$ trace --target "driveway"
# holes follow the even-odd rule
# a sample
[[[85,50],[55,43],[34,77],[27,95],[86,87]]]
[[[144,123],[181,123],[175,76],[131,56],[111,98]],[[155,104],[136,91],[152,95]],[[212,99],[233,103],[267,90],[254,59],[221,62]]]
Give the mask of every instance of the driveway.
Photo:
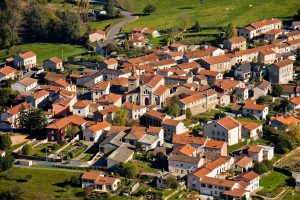
[[[138,19],[140,17],[134,15],[133,13],[127,11],[121,10],[121,12],[124,16],[123,20],[114,25],[108,30],[106,39],[104,41],[102,46],[105,46],[110,43],[114,43],[115,42],[115,38],[119,33],[123,27],[124,27],[131,22],[132,22]]]

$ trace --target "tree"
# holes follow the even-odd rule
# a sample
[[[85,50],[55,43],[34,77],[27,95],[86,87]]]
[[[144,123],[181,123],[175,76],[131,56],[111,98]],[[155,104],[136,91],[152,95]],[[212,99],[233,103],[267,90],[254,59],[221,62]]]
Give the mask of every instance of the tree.
[[[38,109],[35,109],[31,108],[27,109],[21,108],[20,115],[18,119],[19,124],[19,128],[24,129],[28,131],[32,134],[35,134],[41,131],[46,127],[47,123],[47,119],[42,111]]]
[[[3,106],[10,106],[16,102],[16,97],[17,97],[19,93],[17,91],[13,91],[11,88],[7,87],[0,87],[0,105]]]
[[[33,149],[32,144],[25,144],[22,149],[22,154],[26,155],[30,155],[31,154]]]
[[[179,29],[186,30],[188,28],[190,21],[190,19],[188,15],[183,14],[183,15],[180,16],[179,20],[180,24],[179,25]]]
[[[180,106],[179,108],[178,104],[174,103],[169,103],[166,108],[166,112],[167,114],[172,116],[177,117],[180,115]]]
[[[280,97],[280,96],[283,92],[283,88],[281,84],[280,84],[274,83],[276,84],[272,84],[272,95],[275,97]]]
[[[196,24],[192,27],[193,31],[197,32],[201,31],[201,28],[198,20],[194,23]]]
[[[123,46],[124,46],[124,50],[129,51],[129,45],[128,40],[125,40]]]
[[[192,119],[192,113],[190,108],[187,108],[186,111],[186,117],[190,119],[191,117]]]
[[[0,136],[0,149],[5,150],[9,149],[11,147],[12,143],[11,139],[9,134],[3,134],[1,135]]]
[[[0,200],[20,200],[24,199],[23,197],[24,193],[24,189],[22,187],[18,186],[13,188],[12,188],[6,191],[0,193]]]
[[[22,20],[21,9],[21,4],[20,0],[4,0],[0,1],[0,48],[6,48],[11,46],[15,44],[19,41],[19,31]]]
[[[253,167],[253,171],[259,174],[263,174],[267,172],[268,170],[267,166],[263,163],[262,162],[258,163],[260,162],[256,162]]]
[[[126,163],[121,163],[116,166],[116,170],[118,174],[127,178],[133,178],[137,176],[138,172],[138,168],[135,162],[130,161]]]
[[[115,18],[116,14],[116,11],[114,5],[115,7],[115,0],[107,0],[106,4],[104,6],[104,10],[106,11],[108,19],[109,18]]]
[[[13,166],[14,162],[14,157],[9,153],[8,153],[3,157],[0,156],[0,172],[1,172],[5,171],[9,169]]]
[[[80,132],[80,129],[76,126],[71,125],[67,127],[66,132],[66,136],[72,139]]]
[[[282,98],[279,105],[275,107],[275,111],[276,110],[280,112],[285,113],[291,111],[293,108],[290,102],[287,98],[283,98],[283,100]]]
[[[270,103],[272,102],[272,97],[267,95],[268,96],[260,96],[256,101],[257,104],[261,104]]]
[[[236,37],[237,35],[237,31],[235,27],[234,28],[233,24],[229,23],[225,28],[225,37],[228,38]]]
[[[72,176],[68,181],[67,179],[68,184],[69,184],[73,187],[80,187],[81,185],[80,177],[78,176],[74,176],[76,175]]]
[[[215,114],[214,117],[215,120],[226,117],[226,114],[223,112],[219,112]]]
[[[174,176],[170,176],[166,178],[165,183],[169,188],[176,189],[178,187],[178,183],[176,178]]]
[[[128,112],[125,108],[121,107],[119,108],[117,108],[116,112],[114,117],[113,124],[117,126],[125,126],[127,122],[128,118]]]
[[[150,5],[146,5],[143,10],[143,13],[149,15],[154,12],[156,11],[156,6],[152,4],[148,4]]]
[[[300,142],[300,126],[294,123],[290,123],[292,124],[289,124],[285,126],[286,134],[292,136],[294,140],[298,143]]]

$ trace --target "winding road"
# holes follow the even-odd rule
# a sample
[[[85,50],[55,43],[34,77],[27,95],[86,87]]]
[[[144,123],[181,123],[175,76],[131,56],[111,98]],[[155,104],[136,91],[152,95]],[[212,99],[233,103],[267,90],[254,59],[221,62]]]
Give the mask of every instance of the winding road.
[[[136,16],[134,16],[134,14],[130,12],[122,10],[121,11],[121,12],[124,16],[123,20],[115,24],[108,30],[106,39],[103,41],[102,46],[105,46],[110,43],[115,43],[116,41],[115,39],[116,37],[123,27],[125,27],[127,24],[136,20],[140,17]]]

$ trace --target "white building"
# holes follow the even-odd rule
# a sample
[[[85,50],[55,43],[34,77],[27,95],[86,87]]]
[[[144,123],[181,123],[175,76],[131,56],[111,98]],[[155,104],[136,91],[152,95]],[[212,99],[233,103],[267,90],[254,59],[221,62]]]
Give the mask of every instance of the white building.
[[[38,80],[36,79],[31,78],[27,77],[25,77],[25,78],[11,85],[12,90],[16,90],[20,92],[24,92],[29,91],[37,87],[38,85]]]
[[[14,67],[19,68],[21,70],[30,70],[31,68],[36,66],[36,54],[34,52],[30,51],[19,55],[14,58]]]

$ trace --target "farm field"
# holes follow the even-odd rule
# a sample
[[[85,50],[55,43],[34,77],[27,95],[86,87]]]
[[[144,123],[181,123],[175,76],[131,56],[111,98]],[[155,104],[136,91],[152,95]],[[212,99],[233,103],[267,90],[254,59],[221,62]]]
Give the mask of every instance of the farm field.
[[[11,48],[8,50],[0,50],[0,59],[4,59],[8,57],[13,56],[19,53],[28,51],[32,51],[36,53],[37,55],[37,64],[40,65],[44,62],[43,61],[47,59],[55,56],[61,58],[63,52],[63,58],[66,58],[73,55],[80,54],[86,52],[85,48],[81,46],[77,45],[66,44],[54,43],[25,43],[27,44],[22,44],[16,45]]]
[[[83,199],[83,190],[78,187],[70,187],[65,185],[64,182],[65,180],[70,178],[73,176],[80,176],[80,173],[76,172],[57,171],[44,169],[23,168],[13,167],[13,168],[3,173],[0,173],[0,192],[2,192],[15,187],[20,187],[24,191],[24,195],[22,199],[26,200],[37,199],[72,199],[76,200],[79,199]],[[27,182],[25,179],[25,176],[30,174],[33,176],[32,179]]]
[[[203,0],[204,4],[200,4],[201,1],[189,0],[132,0],[131,3],[135,13],[142,14],[143,9],[146,5],[151,4],[155,5],[157,9],[155,12],[148,16],[141,16],[140,19],[130,24],[126,28],[128,30],[136,26],[145,26],[160,30],[180,26],[181,18],[187,18],[190,27],[195,23],[196,20],[199,20],[200,26],[224,26],[230,23],[232,23],[237,26],[243,26],[253,21],[261,20],[262,19],[276,17],[284,20],[288,20],[292,16],[296,14],[300,5],[300,1],[296,0],[289,0],[285,1],[279,0],[270,0],[266,1],[256,0]],[[129,7],[123,4],[125,9]],[[120,0],[119,2],[125,2]]]
[[[287,169],[288,170],[300,173],[300,162],[299,164],[300,158],[300,149],[298,149],[284,157],[277,165],[278,167],[282,167]]]

